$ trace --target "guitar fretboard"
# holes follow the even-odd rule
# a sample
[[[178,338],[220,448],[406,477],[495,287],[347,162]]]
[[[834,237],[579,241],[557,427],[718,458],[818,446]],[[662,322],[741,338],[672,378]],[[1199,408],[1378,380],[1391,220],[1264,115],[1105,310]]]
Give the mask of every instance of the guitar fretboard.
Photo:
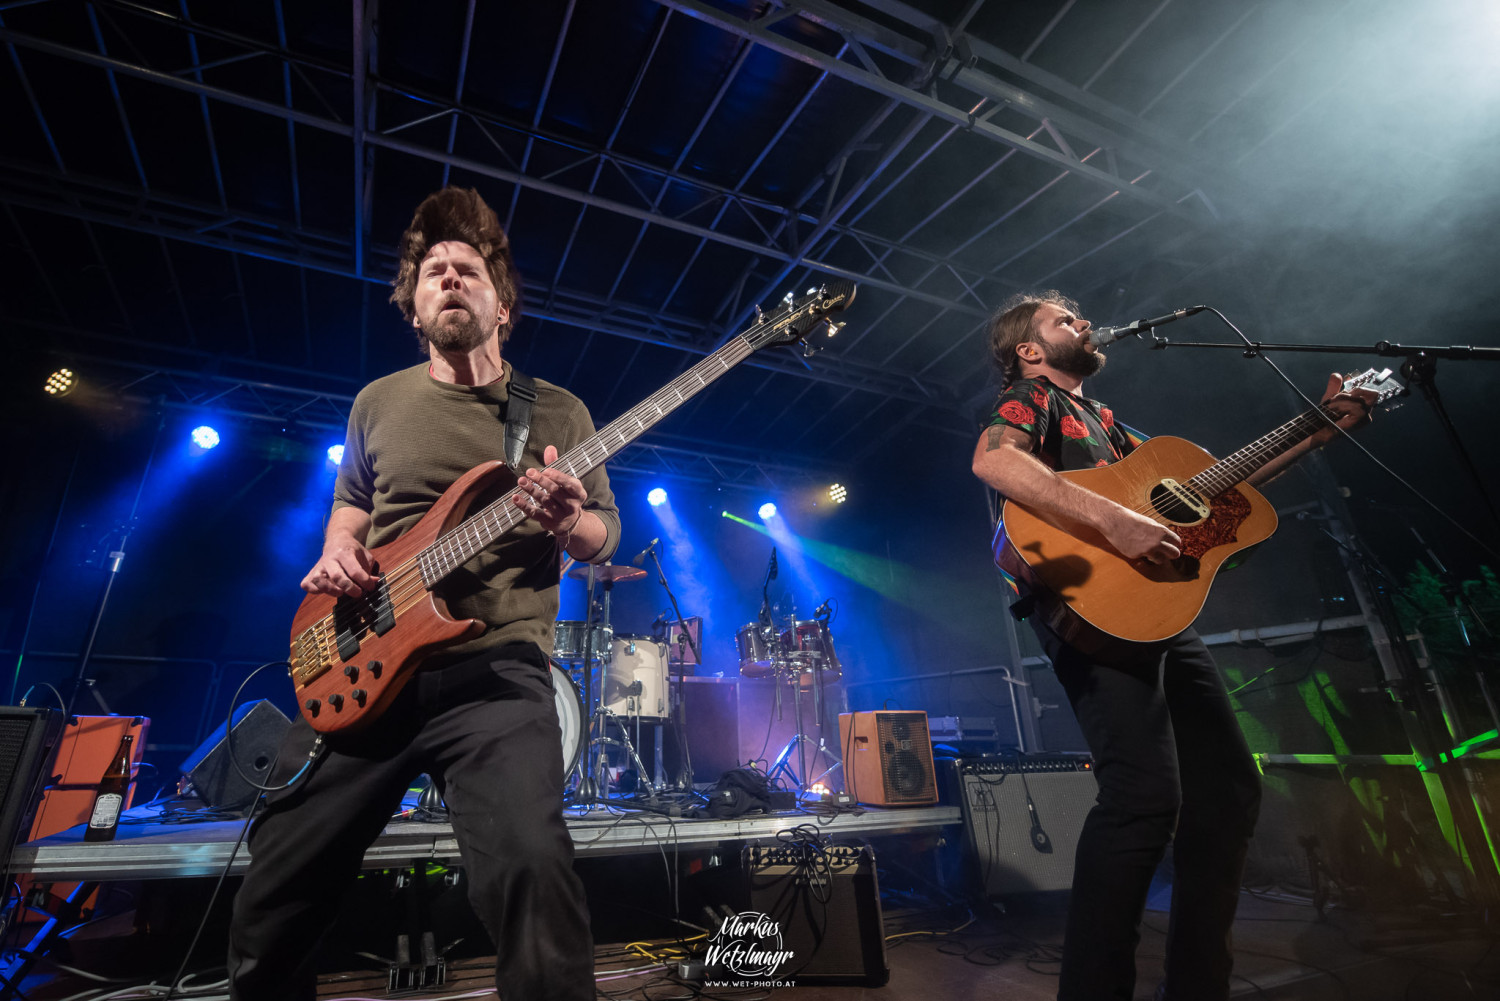
[[[1339,414],[1324,405],[1302,414],[1228,456],[1188,480],[1186,486],[1203,496],[1214,497],[1243,481],[1267,463],[1336,420]]]
[[[558,458],[549,468],[560,470],[578,479],[601,464],[755,351],[746,335],[738,335],[651,396]],[[490,544],[525,520],[526,515],[514,506],[507,497],[496,500],[436,540],[418,556],[424,582],[428,588],[487,548]]]

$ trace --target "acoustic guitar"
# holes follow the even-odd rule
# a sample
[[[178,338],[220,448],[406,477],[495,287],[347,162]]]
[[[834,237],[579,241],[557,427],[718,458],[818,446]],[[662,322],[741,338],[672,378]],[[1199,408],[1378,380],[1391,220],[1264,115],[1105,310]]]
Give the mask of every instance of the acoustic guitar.
[[[1037,598],[1036,612],[1057,635],[1085,652],[1097,652],[1119,642],[1148,643],[1169,639],[1187,628],[1200,613],[1218,571],[1231,556],[1270,537],[1278,526],[1275,510],[1257,490],[1242,481],[1273,459],[1326,426],[1338,415],[1319,405],[1220,460],[1185,439],[1167,436],[1149,438],[1123,459],[1107,466],[1063,472],[1057,474],[1170,527],[1182,540],[1181,557],[1164,565],[1124,557],[1093,527],[1006,500],[994,546],[998,566],[1026,585]],[[1375,393],[1377,405],[1405,391],[1387,369],[1372,369],[1344,381],[1344,390],[1364,389]]]
[[[526,519],[510,501],[509,493],[468,517],[473,500],[508,472],[502,461],[488,461],[468,471],[449,487],[420,521],[399,538],[372,551],[378,586],[360,598],[315,594],[305,597],[292,622],[289,667],[302,714],[319,733],[355,730],[373,721],[393,700],[426,658],[445,647],[483,633],[485,626],[480,620],[450,618],[439,589],[442,580]],[[753,353],[767,346],[795,343],[852,302],[856,287],[848,281],[832,282],[797,299],[789,294],[779,307],[730,340],[663,388],[549,465],[578,478],[598,466]]]

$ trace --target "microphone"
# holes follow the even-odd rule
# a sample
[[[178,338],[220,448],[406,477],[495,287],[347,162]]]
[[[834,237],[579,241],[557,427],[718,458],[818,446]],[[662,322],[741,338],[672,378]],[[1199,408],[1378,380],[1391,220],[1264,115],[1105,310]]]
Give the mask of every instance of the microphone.
[[[1186,308],[1154,318],[1138,320],[1126,325],[1110,327],[1090,329],[1087,336],[1097,349],[1131,335],[1139,336],[1140,331],[1163,325],[1195,314],[1208,308],[1205,304]]]
[[[771,551],[769,562],[767,581],[776,580],[778,573],[778,568],[777,550],[774,545]]]
[[[815,608],[812,616],[816,619],[829,617],[831,613],[830,608],[833,600],[832,597],[825,599],[823,603]]]
[[[632,559],[632,564],[637,567],[641,567],[646,558],[660,541],[659,537],[651,540],[647,547],[646,547]]]

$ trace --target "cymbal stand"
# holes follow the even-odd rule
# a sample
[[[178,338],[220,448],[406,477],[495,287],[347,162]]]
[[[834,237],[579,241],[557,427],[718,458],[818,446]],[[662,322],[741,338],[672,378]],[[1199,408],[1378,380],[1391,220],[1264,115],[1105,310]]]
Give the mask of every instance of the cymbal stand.
[[[668,692],[669,710],[677,736],[679,749],[679,773],[672,787],[681,792],[693,792],[693,771],[690,751],[686,737],[685,703],[684,690],[685,667],[684,658],[679,658],[677,665],[676,693]],[[667,594],[679,632],[679,638],[685,638],[699,664],[704,663],[698,642],[689,631],[677,600],[669,584],[653,541],[646,551],[657,571],[658,581]]]
[[[594,720],[597,710],[594,697],[593,680],[595,658],[594,643],[594,598],[596,579],[596,566],[590,562],[587,569],[585,615],[583,633],[583,671],[584,689],[583,696],[584,718],[583,725],[584,753],[580,756],[579,769],[579,782],[574,799],[575,805],[592,806],[599,801],[599,789],[594,780],[594,769],[589,765],[590,751],[593,745]],[[606,589],[604,615],[607,623],[609,594]]]

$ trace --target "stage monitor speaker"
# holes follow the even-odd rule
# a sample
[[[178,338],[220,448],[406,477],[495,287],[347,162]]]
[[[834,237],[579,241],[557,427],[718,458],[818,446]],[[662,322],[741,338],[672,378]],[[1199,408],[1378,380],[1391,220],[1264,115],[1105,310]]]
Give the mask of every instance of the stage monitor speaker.
[[[900,806],[933,804],[938,800],[928,721],[925,711],[867,711],[839,715],[840,749],[844,764],[846,791],[859,803],[878,806]]]
[[[246,813],[261,791],[245,780],[245,775],[261,784],[267,784],[276,753],[291,723],[268,699],[241,706],[235,713],[232,734],[235,759],[245,774],[241,775],[229,757],[229,742],[225,740],[225,725],[221,724],[182,764],[181,770],[190,782],[196,794],[206,805],[222,810]]]
[[[1043,754],[1027,756],[963,761],[962,768],[964,819],[987,896],[1068,889],[1071,885],[1077,841],[1098,791],[1091,757],[1086,754]]]
[[[0,842],[0,868],[8,868],[11,854],[22,831],[26,830],[39,800],[40,789],[62,731],[64,717],[57,710],[5,706],[0,708]]]
[[[885,986],[890,976],[885,951],[884,928],[873,849],[867,847],[835,846],[815,847],[746,847],[746,868],[750,884],[750,911],[762,914],[779,928],[781,948],[790,954],[784,964],[763,979],[793,982],[798,986],[829,985]]]

